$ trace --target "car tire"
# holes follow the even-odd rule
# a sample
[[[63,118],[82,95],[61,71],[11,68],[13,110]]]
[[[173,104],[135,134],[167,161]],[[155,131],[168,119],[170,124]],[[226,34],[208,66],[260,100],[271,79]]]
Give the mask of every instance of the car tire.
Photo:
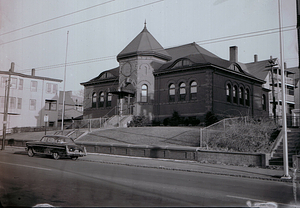
[[[78,156],[75,156],[70,158],[73,160],[77,160],[78,158]]]
[[[33,157],[34,155],[33,149],[31,148],[29,148],[27,152],[27,153],[29,157]]]
[[[55,151],[52,155],[55,160],[58,160],[60,157],[60,155],[56,152]]]

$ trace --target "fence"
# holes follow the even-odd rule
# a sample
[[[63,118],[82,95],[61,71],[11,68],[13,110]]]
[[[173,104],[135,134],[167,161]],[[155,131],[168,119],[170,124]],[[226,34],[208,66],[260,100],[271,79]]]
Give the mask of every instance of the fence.
[[[288,129],[289,128],[299,128],[300,126],[300,116],[286,116],[286,121]],[[275,120],[278,125],[282,125],[282,116],[276,116],[276,119]],[[270,117],[270,118],[274,120],[274,117]]]
[[[106,118],[101,117],[103,118],[99,117],[101,118],[88,119],[80,120],[74,120],[70,126],[66,128],[79,129],[86,128],[90,129],[95,128],[104,128],[105,122],[110,118],[104,117]]]
[[[209,138],[223,135],[226,129],[231,127],[230,126],[234,123],[240,122],[244,122],[246,123],[248,119],[248,117],[239,117],[235,118],[230,118],[224,119],[207,127],[200,129],[200,147],[208,147]]]

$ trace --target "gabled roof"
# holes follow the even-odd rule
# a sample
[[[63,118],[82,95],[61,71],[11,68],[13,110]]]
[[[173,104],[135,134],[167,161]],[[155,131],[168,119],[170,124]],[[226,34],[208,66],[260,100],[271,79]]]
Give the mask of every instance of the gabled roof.
[[[85,86],[86,85],[95,84],[101,82],[109,81],[113,81],[118,80],[119,76],[119,67],[117,67],[115,68],[101,72],[98,76],[86,82],[80,83],[80,84]]]
[[[117,57],[118,62],[121,59],[139,55],[150,55],[155,56],[159,58],[161,58],[165,60],[169,60],[172,58],[168,53],[159,43],[150,33],[147,29],[145,24],[144,29],[120,52]]]
[[[197,44],[194,42],[192,43],[180,46],[167,49],[166,50],[172,57],[172,59],[168,62],[167,63],[162,65],[157,71],[162,71],[172,66],[178,59],[182,59],[184,58],[188,59],[196,64],[212,64],[227,68],[229,67],[231,63],[227,60],[222,59],[214,54],[201,47]]]
[[[247,71],[252,75],[260,79],[265,80],[269,72],[269,71],[267,70],[271,68],[265,68],[270,65],[269,61],[270,59],[266,60],[265,60],[253,62],[245,64],[247,68]],[[274,58],[273,61],[276,62],[277,60],[277,58]]]

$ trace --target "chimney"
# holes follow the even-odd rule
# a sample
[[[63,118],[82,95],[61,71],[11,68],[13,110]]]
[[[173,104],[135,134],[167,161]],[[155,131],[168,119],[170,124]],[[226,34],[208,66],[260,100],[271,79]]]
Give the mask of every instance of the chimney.
[[[236,46],[231,46],[230,49],[230,62],[238,62],[238,47]]]
[[[258,55],[256,53],[254,56],[254,62],[257,62],[258,60]]]
[[[34,67],[31,71],[31,75],[34,76],[35,76],[35,71]]]

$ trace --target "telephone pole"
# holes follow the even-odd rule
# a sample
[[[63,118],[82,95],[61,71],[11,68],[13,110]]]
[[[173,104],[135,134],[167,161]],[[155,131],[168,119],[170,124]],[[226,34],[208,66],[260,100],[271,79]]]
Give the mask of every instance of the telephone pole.
[[[9,70],[9,75],[5,88],[5,101],[4,108],[3,125],[3,129],[2,148],[1,150],[4,150],[5,148],[6,131],[7,123],[7,117],[9,105],[9,94],[10,88],[11,74],[14,70],[14,62],[11,63],[11,68]]]

